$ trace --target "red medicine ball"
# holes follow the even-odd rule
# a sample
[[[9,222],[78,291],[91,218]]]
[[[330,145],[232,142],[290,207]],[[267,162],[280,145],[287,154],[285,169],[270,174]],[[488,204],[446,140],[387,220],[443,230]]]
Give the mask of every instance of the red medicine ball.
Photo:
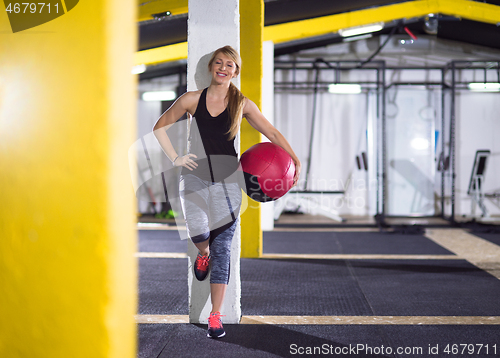
[[[281,197],[288,192],[293,185],[293,178],[295,174],[295,166],[291,157],[284,149],[279,146],[269,142],[256,144],[243,153],[240,160],[242,169],[244,173],[247,195],[255,201],[263,202],[275,200]]]

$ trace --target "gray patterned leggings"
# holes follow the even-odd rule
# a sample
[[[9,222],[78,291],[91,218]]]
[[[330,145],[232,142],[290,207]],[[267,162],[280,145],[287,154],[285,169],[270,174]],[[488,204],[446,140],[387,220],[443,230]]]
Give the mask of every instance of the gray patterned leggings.
[[[237,182],[212,182],[201,179],[191,174],[181,175],[180,182],[180,198],[188,235],[195,244],[209,240],[211,260],[211,266],[210,283],[228,284],[230,271],[230,259],[231,243],[235,230],[241,204],[241,189]]]

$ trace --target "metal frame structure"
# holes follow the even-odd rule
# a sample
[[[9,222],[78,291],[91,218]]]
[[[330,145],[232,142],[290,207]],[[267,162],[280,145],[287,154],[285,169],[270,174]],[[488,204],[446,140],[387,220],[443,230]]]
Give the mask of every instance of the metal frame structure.
[[[450,131],[449,135],[450,147],[449,156],[451,163],[451,211],[450,215],[447,219],[452,223],[455,223],[456,181],[456,99],[457,91],[465,89],[469,89],[465,86],[470,82],[459,81],[457,78],[457,72],[474,71],[479,70],[484,71],[484,83],[488,82],[487,74],[489,70],[495,70],[497,76],[496,81],[500,83],[500,60],[485,60],[463,61],[454,60],[448,63],[446,67],[443,70],[443,89],[448,88],[451,92],[450,117]],[[446,76],[447,72],[451,72],[451,82],[448,86],[446,82]],[[444,191],[442,194],[442,202],[444,199]],[[443,152],[444,150],[444,135],[443,137]],[[444,204],[443,207],[443,218],[445,218],[444,213]],[[445,118],[443,118],[443,123],[445,122]]]
[[[289,70],[293,72],[291,82],[281,82],[275,81],[275,91],[286,90],[294,90],[313,91],[315,101],[318,90],[325,90],[327,85],[332,82],[322,82],[318,80],[320,71],[335,71],[335,79],[338,83],[341,72],[357,70],[370,71],[376,71],[376,81],[341,82],[348,84],[360,84],[376,90],[377,94],[377,117],[376,172],[377,183],[376,202],[376,219],[380,227],[386,225],[385,219],[392,217],[387,215],[387,157],[386,96],[387,90],[393,86],[413,86],[417,85],[436,86],[441,90],[441,152],[438,169],[441,173],[441,212],[433,216],[447,220],[451,224],[455,224],[456,184],[456,153],[455,149],[456,121],[456,92],[465,88],[466,82],[458,82],[457,77],[457,72],[467,70],[485,70],[485,83],[487,70],[497,70],[498,76],[498,82],[500,82],[500,61],[487,61],[483,60],[471,61],[451,61],[443,67],[387,67],[385,61],[371,61],[367,63],[360,61],[326,61],[322,59],[307,61],[285,61],[275,60],[275,71]],[[441,72],[441,82],[424,81],[420,82],[397,82],[387,83],[386,74],[387,70],[433,70]],[[316,82],[300,82],[296,80],[295,71],[304,71],[316,71]],[[448,188],[451,201],[451,212],[447,216],[445,201]],[[397,216],[401,218],[429,217],[427,216]],[[446,154],[446,134],[450,143]],[[310,165],[308,161],[306,176],[309,175]],[[310,144],[308,160],[310,162],[311,150]],[[315,112],[312,119],[314,124]],[[312,144],[312,132],[310,142]],[[448,75],[452,78],[447,80]],[[448,104],[447,97],[450,96]]]
[[[313,95],[313,111],[311,125],[311,132],[309,140],[309,147],[308,160],[306,168],[306,176],[305,187],[301,190],[294,191],[293,193],[306,195],[313,194],[344,194],[344,191],[309,191],[307,186],[310,170],[310,163],[312,155],[312,145],[314,137],[314,127],[316,116],[316,105],[317,95],[319,91],[326,91],[332,81],[325,82],[319,81],[319,75],[321,71],[334,71],[334,83],[351,84],[360,84],[376,92],[377,100],[376,98],[377,131],[383,138],[383,140],[377,140],[376,172],[377,182],[376,198],[377,214],[377,218],[385,209],[386,182],[385,179],[386,163],[385,156],[386,151],[385,146],[385,118],[386,114],[385,107],[385,96],[386,92],[385,83],[386,65],[385,61],[326,61],[322,59],[318,59],[311,61],[282,61],[276,60],[274,70],[279,71],[287,70],[292,71],[292,82],[275,81],[275,91],[278,92],[283,90],[300,91],[312,91]],[[341,74],[346,71],[370,71],[375,72],[375,81],[341,81]],[[296,80],[296,71],[314,71],[314,82],[304,82]]]

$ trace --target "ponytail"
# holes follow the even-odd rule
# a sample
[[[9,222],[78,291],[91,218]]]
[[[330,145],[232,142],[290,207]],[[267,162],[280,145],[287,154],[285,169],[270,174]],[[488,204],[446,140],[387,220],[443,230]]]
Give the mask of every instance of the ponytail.
[[[228,105],[230,120],[230,128],[227,134],[229,134],[229,141],[235,137],[239,130],[243,115],[243,109],[245,102],[245,97],[237,87],[231,82],[230,85],[227,96],[228,100]]]

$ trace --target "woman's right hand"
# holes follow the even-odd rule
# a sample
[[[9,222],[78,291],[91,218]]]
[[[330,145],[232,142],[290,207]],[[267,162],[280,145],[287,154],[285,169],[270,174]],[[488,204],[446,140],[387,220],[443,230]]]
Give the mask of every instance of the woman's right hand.
[[[198,165],[192,158],[196,158],[198,157],[194,154],[188,154],[184,156],[180,156],[173,162],[174,166],[182,166],[190,170],[194,170]]]

